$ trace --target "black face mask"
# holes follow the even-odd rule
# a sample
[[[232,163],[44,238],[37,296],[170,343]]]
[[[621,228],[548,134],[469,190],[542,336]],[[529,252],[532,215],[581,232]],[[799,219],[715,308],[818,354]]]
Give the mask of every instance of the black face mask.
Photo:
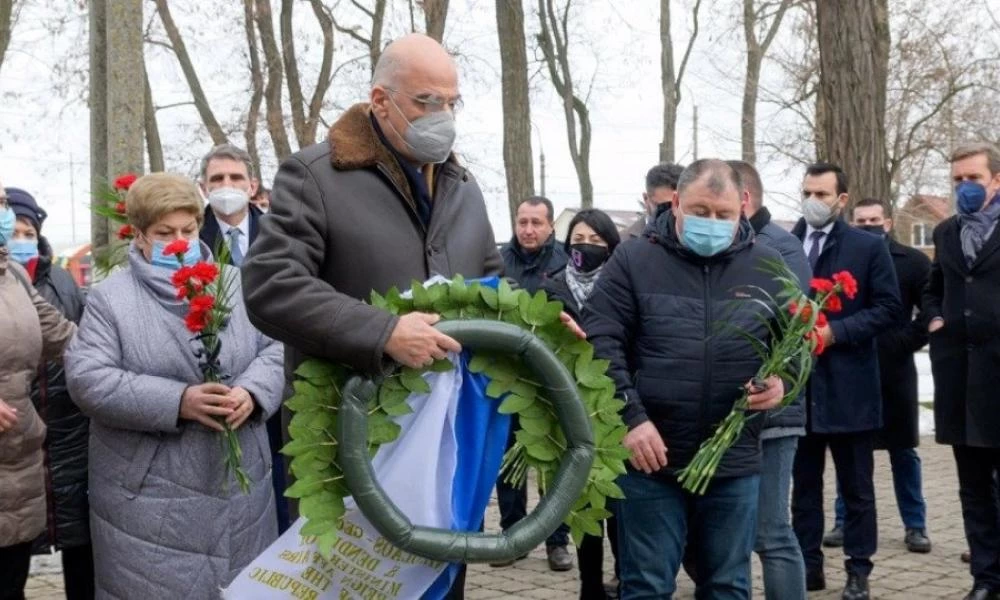
[[[608,248],[601,245],[581,243],[579,244],[574,244],[570,246],[570,259],[576,270],[582,273],[588,273],[593,271],[603,265],[610,256],[610,252]]]
[[[886,231],[882,225],[862,225],[857,227],[858,229],[877,235],[881,237],[886,237]]]

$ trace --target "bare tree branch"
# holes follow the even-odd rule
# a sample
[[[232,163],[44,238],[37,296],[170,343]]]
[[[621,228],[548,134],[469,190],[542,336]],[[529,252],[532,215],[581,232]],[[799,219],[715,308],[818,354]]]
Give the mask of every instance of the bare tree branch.
[[[144,131],[150,172],[161,172],[165,170],[163,150],[156,115],[156,109],[154,105],[148,74],[144,66],[143,70],[144,96]]]
[[[9,47],[14,26],[16,22],[23,0],[0,0],[0,67],[2,67],[6,53]]]
[[[228,141],[227,137],[210,106],[182,37],[170,13],[167,0],[154,0],[163,26],[186,79],[194,100],[196,108],[214,144],[218,145]]]
[[[675,144],[677,112],[680,104],[683,79],[690,56],[699,33],[699,17],[701,0],[696,0],[692,8],[693,30],[685,49],[679,69],[675,70],[671,24],[671,0],[660,0],[661,76],[661,85],[663,97],[663,128],[659,154],[661,162],[673,162],[675,158]]]
[[[374,6],[372,10],[368,9],[357,0],[351,0],[351,3],[371,20],[370,37],[365,37],[359,32],[363,30],[362,26],[358,25],[347,27],[340,24],[335,17],[332,10],[327,13],[330,17],[333,25],[336,30],[351,37],[368,48],[370,63],[370,70],[373,74],[382,52],[382,38],[386,5],[386,0],[374,0]]]
[[[590,146],[592,134],[589,111],[585,103],[575,93],[568,51],[568,21],[572,0],[566,0],[561,12],[556,11],[553,0],[538,0],[541,29],[537,37],[552,84],[562,101],[567,130],[567,135],[570,152],[579,180],[582,208],[591,208],[593,204],[593,188],[589,167]],[[579,136],[577,132],[577,123],[579,123]]]
[[[439,42],[442,42],[448,13],[449,4],[449,0],[421,0],[420,4],[424,12],[425,18],[425,28],[426,34]]]
[[[742,105],[741,141],[742,151],[742,159],[752,164],[756,164],[756,121],[760,74],[763,59],[779,28],[786,12],[792,4],[794,0],[782,0],[776,10],[768,27],[763,41],[759,41],[757,35],[757,27],[765,11],[765,6],[761,6],[759,10],[755,8],[755,0],[743,0],[743,26],[747,52],[747,58]]]
[[[255,26],[255,13],[254,0],[244,0],[244,29],[247,42],[250,71],[251,89],[251,94],[244,131],[244,138],[247,151],[250,155],[255,174],[259,177],[261,173],[261,163],[257,140],[258,123],[264,92],[264,82]]]
[[[260,35],[261,46],[264,52],[264,64],[266,65],[267,81],[264,92],[266,104],[266,119],[268,130],[274,146],[276,156],[279,162],[291,154],[291,149],[285,127],[282,105],[282,83],[283,79],[282,58],[275,38],[270,4],[269,0],[255,0],[255,17],[258,31]]]

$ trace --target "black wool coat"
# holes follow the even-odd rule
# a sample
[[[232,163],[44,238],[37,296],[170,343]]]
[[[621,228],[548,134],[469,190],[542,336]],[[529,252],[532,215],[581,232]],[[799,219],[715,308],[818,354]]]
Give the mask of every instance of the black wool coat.
[[[937,317],[944,318],[944,327],[930,334],[930,356],[935,385],[934,405],[937,442],[945,444],[993,448],[1000,448],[1000,226],[996,227],[971,267],[966,261],[961,249],[958,218],[952,217],[939,224],[934,232],[935,256],[928,285],[924,297],[924,308],[928,322]]]
[[[888,245],[899,284],[902,307],[901,319],[906,323],[885,332],[877,338],[877,343],[883,405],[883,428],[879,431],[876,441],[877,447],[891,450],[913,448],[919,444],[918,376],[913,354],[927,344],[927,325],[925,314],[921,311],[923,291],[928,281],[931,261],[924,253],[890,239]]]
[[[813,271],[813,277],[828,278],[840,271],[849,271],[857,281],[859,291],[853,300],[843,297],[843,311],[827,315],[836,342],[817,358],[807,392],[807,432],[829,434],[873,431],[882,428],[882,403],[876,337],[904,323],[898,285],[889,250],[882,239],[838,220],[828,236]],[[801,220],[792,231],[801,241],[807,230],[805,220]]]

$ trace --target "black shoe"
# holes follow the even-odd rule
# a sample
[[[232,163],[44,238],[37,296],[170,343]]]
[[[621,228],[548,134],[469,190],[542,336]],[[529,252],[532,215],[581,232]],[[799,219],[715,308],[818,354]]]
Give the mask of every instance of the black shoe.
[[[931,550],[931,543],[924,529],[907,529],[905,535],[904,541],[908,551],[916,553],[929,553]]]
[[[528,557],[528,554],[525,554],[513,559],[502,561],[498,561],[490,562],[488,566],[495,568],[503,568],[511,566],[517,561],[523,560]]]
[[[556,546],[547,548],[547,557],[550,570],[559,572],[572,570],[573,566],[573,560],[566,546]]]
[[[806,587],[807,591],[818,591],[825,590],[826,588],[825,576],[822,570],[817,571],[807,571],[806,576]]]
[[[848,574],[848,580],[842,595],[842,600],[870,600],[870,593],[867,575]]]
[[[1000,600],[1000,593],[990,590],[989,588],[976,586],[963,600]]]
[[[824,536],[822,544],[826,547],[842,547],[844,542],[843,539],[843,530],[842,526],[836,526]]]

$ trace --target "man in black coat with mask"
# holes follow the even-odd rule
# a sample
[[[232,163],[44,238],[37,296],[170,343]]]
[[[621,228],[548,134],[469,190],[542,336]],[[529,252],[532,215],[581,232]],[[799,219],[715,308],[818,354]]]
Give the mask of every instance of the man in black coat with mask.
[[[929,276],[931,261],[924,253],[900,243],[890,237],[893,221],[884,202],[875,198],[864,198],[852,208],[852,223],[858,228],[876,235],[887,243],[898,280],[903,308],[900,316],[906,324],[883,333],[877,339],[884,426],[876,436],[876,447],[888,450],[896,500],[905,530],[904,542],[910,552],[925,553],[932,549],[926,530],[926,503],[922,494],[921,462],[916,450],[919,443],[918,375],[913,355],[927,343],[926,321],[920,311],[921,297]],[[824,539],[824,545],[834,547],[843,545],[844,500],[838,494],[835,506],[836,516],[835,527]]]

